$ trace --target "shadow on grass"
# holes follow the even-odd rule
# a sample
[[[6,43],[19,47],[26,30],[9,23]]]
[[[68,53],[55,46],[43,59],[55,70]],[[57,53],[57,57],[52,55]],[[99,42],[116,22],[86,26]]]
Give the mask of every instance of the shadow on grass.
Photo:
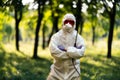
[[[34,59],[32,59],[23,55],[25,53],[15,53],[17,52],[7,53],[1,46],[0,44],[0,75],[0,80],[46,80],[46,78],[49,72],[50,66],[52,62],[51,61],[44,58]],[[120,80],[119,71],[120,73],[120,56],[114,56],[110,59],[107,59],[106,56],[100,55],[86,55],[81,62],[81,74],[82,80]],[[18,55],[18,54],[22,54],[23,56]]]
[[[36,59],[32,59],[24,56],[20,56],[15,53],[16,52],[10,53],[5,52],[1,47],[0,49],[0,60],[1,58],[0,63],[0,80],[46,80],[46,76],[47,76],[49,72],[50,66],[52,62],[46,59],[42,58]]]
[[[119,75],[120,69],[120,57],[117,57],[113,56],[113,58],[109,59],[108,60],[105,56],[101,55],[93,56],[94,55],[89,55],[83,58],[86,58],[86,60],[81,62],[81,71],[82,75],[81,73],[82,80],[120,80],[120,73]],[[94,62],[91,62],[87,60],[87,58],[91,58],[92,59],[90,60]]]

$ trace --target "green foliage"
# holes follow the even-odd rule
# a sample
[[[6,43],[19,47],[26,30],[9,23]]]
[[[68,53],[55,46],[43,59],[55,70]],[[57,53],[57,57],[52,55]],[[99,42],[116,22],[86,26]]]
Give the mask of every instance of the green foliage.
[[[4,3],[3,0],[0,0],[0,7],[3,7]]]
[[[8,24],[4,24],[3,27],[4,25],[4,30],[9,37],[12,33],[12,27]]]
[[[120,38],[120,29],[118,33],[117,34],[119,40]]]
[[[6,41],[7,38],[9,41],[10,37],[14,31],[11,29],[13,28],[12,25],[14,24],[11,24],[13,20],[12,19],[12,18],[8,13],[6,10],[4,13],[0,12],[0,16],[1,14],[0,19],[0,41]]]
[[[100,17],[98,22],[99,26],[101,26],[103,29],[104,30],[107,32],[109,29],[110,24],[109,26],[109,20],[101,16],[102,17]]]
[[[31,11],[33,10],[29,11],[26,11],[23,15],[23,19],[21,20],[19,28],[20,28],[23,36],[23,38],[27,39],[25,38],[33,38],[34,36],[36,24],[37,15],[36,11]]]
[[[11,25],[7,24],[3,24],[3,28],[4,26],[3,31],[4,35],[2,36],[4,36],[3,41],[7,40],[5,39],[7,38],[9,42],[10,40],[10,38],[12,34],[13,29],[12,29]]]
[[[103,11],[103,14],[106,15],[107,15],[106,11],[102,8],[104,7],[101,0],[93,1],[86,0],[82,0],[82,4],[86,4],[88,8],[87,9],[87,15],[83,15],[85,14],[83,12],[82,15],[84,18],[85,23],[82,23],[86,26],[83,26],[83,33],[84,31],[86,35],[93,33],[92,32],[91,28],[92,24],[93,26],[95,25],[97,31],[99,31],[101,31],[96,33],[98,34],[96,34],[98,37],[107,32],[109,28],[109,24],[107,20],[108,17],[106,17],[103,19],[102,20],[100,14],[102,13],[98,11]],[[53,25],[53,19],[51,19],[55,17],[55,16],[59,16],[59,21],[58,25],[59,29],[61,28],[61,24],[63,16],[63,14],[71,12],[72,13],[77,13],[76,10],[76,8],[73,8],[73,4],[76,4],[78,0],[74,0],[74,3],[73,0],[58,0],[60,1],[52,0],[41,0],[44,2],[48,2],[48,4],[45,4],[45,6],[44,17],[42,21],[41,28],[43,28],[44,21],[45,23],[46,21],[45,25],[46,25],[48,29],[47,29],[46,33],[49,37],[50,32],[51,33]],[[19,28],[22,30],[22,34],[24,38],[34,38],[35,29],[36,27],[37,21],[36,21],[38,16],[37,15],[37,10],[31,10],[27,8],[31,5],[29,4],[25,5],[24,4],[23,14],[22,20],[21,20]],[[20,10],[23,8],[23,6],[21,2],[21,0],[3,0],[1,1],[5,3],[7,1],[6,5],[7,4],[13,4],[7,7],[3,7],[5,8],[3,12],[0,13],[0,31],[3,27],[2,25],[3,23],[11,25],[13,27],[14,27],[15,21],[13,21],[14,19],[13,20],[14,15],[13,11],[13,7],[10,6],[18,6],[17,9]],[[117,26],[119,26],[119,16],[120,11],[119,4],[115,5],[117,6],[116,21]],[[2,34],[0,34],[1,39],[0,37],[1,41],[4,36],[2,35],[3,33],[4,32],[0,32]],[[60,4],[64,5],[63,8],[59,8]],[[40,36],[41,38],[42,29],[40,29]],[[40,0],[36,0],[34,1],[38,1]],[[34,6],[36,3],[33,5]],[[9,16],[9,21],[8,19]],[[54,17],[53,16],[54,14]],[[14,30],[13,31],[14,33]]]

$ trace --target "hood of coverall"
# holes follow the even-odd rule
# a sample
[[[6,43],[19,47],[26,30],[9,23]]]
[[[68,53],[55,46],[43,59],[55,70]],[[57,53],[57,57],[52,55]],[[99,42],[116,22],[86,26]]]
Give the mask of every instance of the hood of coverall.
[[[64,25],[62,27],[63,31],[71,33],[75,28],[76,26],[76,20],[74,15],[70,13],[69,13],[65,15],[63,19],[62,25]],[[65,21],[68,20],[74,21],[74,24],[72,25],[69,23],[65,24]]]

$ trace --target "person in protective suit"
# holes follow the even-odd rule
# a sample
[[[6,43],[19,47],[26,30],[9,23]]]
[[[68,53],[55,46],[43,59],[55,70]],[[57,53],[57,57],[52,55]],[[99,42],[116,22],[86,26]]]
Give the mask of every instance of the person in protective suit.
[[[65,15],[63,19],[62,25],[62,29],[56,33],[51,37],[51,41],[50,42],[49,47],[51,54],[54,59],[54,63],[51,65],[51,69],[49,74],[47,78],[47,80],[80,80],[80,58],[84,55],[85,49],[84,39],[79,35],[75,29],[76,25],[76,20],[73,14],[69,13]]]

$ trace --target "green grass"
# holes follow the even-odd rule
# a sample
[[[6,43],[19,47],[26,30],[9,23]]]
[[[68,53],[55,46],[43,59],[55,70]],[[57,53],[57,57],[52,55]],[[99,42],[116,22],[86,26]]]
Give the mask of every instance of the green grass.
[[[47,75],[48,75],[49,72],[49,68],[51,64],[51,61],[48,60],[44,58],[34,59],[31,58],[24,55],[22,54],[24,53],[16,52],[8,52],[1,48],[0,49],[0,60],[1,58],[0,63],[0,80],[45,80]]]
[[[83,58],[86,58],[82,60],[81,63],[82,80],[120,80],[120,73],[119,75],[120,69],[120,59],[119,61],[120,57],[115,57],[114,55],[114,57],[110,59],[106,59],[106,57],[102,55],[98,55],[94,56],[93,55],[89,55]]]
[[[15,49],[14,44],[0,44],[0,80],[46,80],[47,75],[48,76],[50,68],[50,66],[52,63],[52,58],[50,55],[49,49],[47,48],[44,50],[43,51],[39,45],[38,50],[38,55],[41,57],[38,59],[32,59],[31,57],[33,52],[33,48],[32,43],[25,43],[21,42],[20,44],[20,48],[21,52],[14,51],[16,50]],[[80,59],[81,63],[81,76],[82,80],[120,80],[120,73],[119,75],[120,69],[120,50],[119,52],[120,46],[120,41],[115,41],[113,42],[112,51],[112,57],[111,59],[107,59],[106,57],[107,53],[107,45],[106,41],[100,41],[94,44],[96,45],[92,46],[90,42],[87,41],[86,44],[86,49],[85,56]]]
[[[107,54],[107,46],[106,42],[101,41],[99,42],[93,46],[91,48],[91,44],[88,43],[86,53],[85,51],[85,55],[82,59],[81,57],[81,74],[82,80],[120,80],[120,73],[119,75],[120,69],[120,50],[119,52],[120,44],[119,46],[120,41],[114,41],[113,44],[112,53],[112,57],[113,58],[109,59],[106,58]]]

